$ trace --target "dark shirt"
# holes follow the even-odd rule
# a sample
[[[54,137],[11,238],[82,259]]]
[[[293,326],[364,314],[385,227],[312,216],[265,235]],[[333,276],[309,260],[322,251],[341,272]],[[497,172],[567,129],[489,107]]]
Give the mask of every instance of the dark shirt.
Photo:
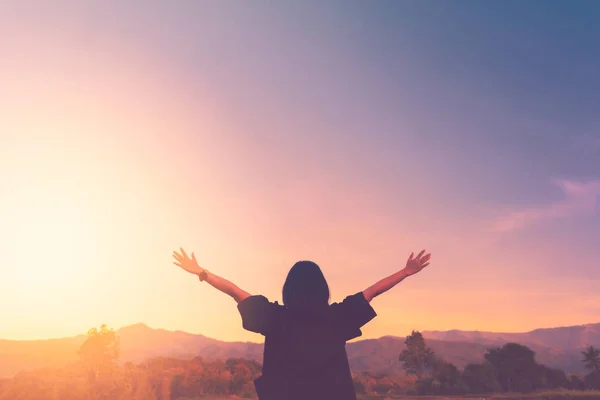
[[[334,303],[317,310],[303,310],[293,309],[269,301],[263,296],[251,296],[238,304],[244,329],[264,335],[265,339],[262,376],[254,382],[260,400],[321,400],[355,400],[356,396],[345,347],[345,342],[362,335],[360,328],[374,318],[377,314],[366,300],[362,292],[347,297],[340,303]]]

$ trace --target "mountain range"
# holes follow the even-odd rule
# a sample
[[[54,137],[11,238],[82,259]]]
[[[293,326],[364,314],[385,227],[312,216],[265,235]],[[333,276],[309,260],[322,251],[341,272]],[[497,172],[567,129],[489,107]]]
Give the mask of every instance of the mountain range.
[[[481,362],[488,348],[500,346],[508,342],[515,342],[527,346],[535,352],[538,363],[561,369],[570,373],[580,373],[584,371],[581,352],[589,344],[600,348],[600,323],[577,326],[540,329],[524,333],[500,333],[469,331],[422,331],[428,345],[440,356],[460,368],[470,363]],[[120,328],[117,333],[120,339],[120,360],[138,363],[152,357],[162,356],[189,358],[200,356],[206,359],[223,359],[241,357],[262,362],[263,343],[241,342],[225,342],[198,334],[150,328],[142,323]],[[20,371],[64,365],[77,359],[77,351],[86,338],[85,334],[73,337],[58,339],[21,341],[15,340],[0,340],[0,377],[11,377]],[[405,347],[403,337],[385,336],[380,338],[353,341],[346,345],[351,368],[355,372],[379,372],[391,374],[403,374],[402,366],[397,357]]]

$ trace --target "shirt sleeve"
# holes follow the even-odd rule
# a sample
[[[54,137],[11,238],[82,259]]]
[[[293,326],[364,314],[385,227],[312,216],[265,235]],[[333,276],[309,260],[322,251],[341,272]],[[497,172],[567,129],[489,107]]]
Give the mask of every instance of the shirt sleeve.
[[[238,309],[242,318],[242,324],[243,328],[249,331],[261,334],[265,336],[275,328],[280,306],[276,303],[269,302],[267,298],[261,295],[256,295],[248,297],[238,304]]]
[[[361,292],[347,297],[340,303],[333,303],[331,307],[336,324],[342,329],[342,333],[347,341],[361,336],[362,332],[360,328],[373,319],[377,314],[366,299],[363,293]]]

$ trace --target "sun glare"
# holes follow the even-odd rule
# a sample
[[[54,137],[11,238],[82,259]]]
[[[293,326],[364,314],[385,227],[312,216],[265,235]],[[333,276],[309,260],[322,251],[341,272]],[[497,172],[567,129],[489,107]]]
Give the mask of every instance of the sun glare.
[[[14,283],[24,290],[31,289],[39,290],[44,289],[57,290],[64,289],[77,284],[85,274],[85,260],[92,255],[94,240],[89,213],[86,213],[86,207],[65,194],[61,195],[56,193],[36,194],[30,190],[27,196],[20,196],[19,203],[7,208],[11,211],[4,219],[4,223],[0,231],[3,241],[7,246],[3,255],[5,266]]]

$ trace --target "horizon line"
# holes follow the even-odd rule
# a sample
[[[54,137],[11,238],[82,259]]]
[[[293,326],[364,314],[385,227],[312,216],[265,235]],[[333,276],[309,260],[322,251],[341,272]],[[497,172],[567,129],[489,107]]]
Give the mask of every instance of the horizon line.
[[[412,329],[412,331],[420,332],[435,333],[461,332],[466,333],[510,334],[526,334],[541,330],[560,329],[582,327],[587,327],[595,325],[600,325],[600,321],[573,325],[564,325],[560,326],[536,328],[528,331],[514,332],[500,332],[492,331],[470,330],[457,329],[439,330],[420,330]],[[245,341],[227,341],[207,336],[201,333],[197,333],[185,331],[178,329],[172,330],[164,328],[159,328],[153,327],[143,322],[137,322],[128,325],[124,325],[117,328],[110,328],[116,333],[124,329],[138,326],[142,326],[155,331],[164,331],[172,333],[183,333],[198,336],[203,336],[209,339],[227,343],[256,343],[261,344],[261,342]],[[87,332],[70,336],[43,338],[39,339],[10,339],[0,338],[0,342],[5,342],[9,341],[16,342],[31,342],[50,341],[72,339],[82,336],[86,336]],[[368,340],[379,339],[389,337],[396,337],[400,338],[406,336],[388,335],[385,335],[374,338],[365,338],[360,340]],[[100,324],[98,327],[104,325]]]

